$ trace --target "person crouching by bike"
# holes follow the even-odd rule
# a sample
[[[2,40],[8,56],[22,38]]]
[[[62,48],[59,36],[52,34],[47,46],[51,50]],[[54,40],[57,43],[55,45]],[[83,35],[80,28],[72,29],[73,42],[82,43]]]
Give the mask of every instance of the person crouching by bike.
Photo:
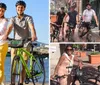
[[[77,5],[71,5],[70,8],[69,12],[67,13],[66,14],[63,21],[64,21],[64,40],[66,40],[66,31],[69,29],[70,25],[73,26],[73,35],[75,30],[77,20],[78,12],[75,10],[76,6]],[[69,20],[66,20],[67,19]]]
[[[7,39],[7,38],[10,33],[13,27],[14,29],[14,34],[15,36],[14,35],[15,39],[19,40],[18,39],[20,40],[21,39],[26,39],[30,37],[32,38],[32,41],[35,41],[37,38],[35,29],[32,17],[28,15],[24,14],[25,9],[26,7],[26,3],[24,1],[21,0],[17,1],[15,7],[16,5],[17,14],[18,15],[11,18],[9,23],[8,28],[3,38],[3,40]],[[25,73],[26,75],[25,70],[23,65],[22,68],[21,76],[20,80],[19,85],[23,85],[23,84],[25,77]],[[13,59],[16,54],[17,50],[16,48],[12,48],[11,51],[11,63]],[[27,63],[28,58],[27,53],[26,55],[23,51],[23,56],[26,63]],[[25,50],[30,51],[29,49],[30,48],[25,46],[25,48],[24,46]],[[15,85],[15,78],[13,78],[13,84],[11,85]],[[26,41],[26,43],[24,45],[28,43]]]
[[[93,16],[95,20],[97,26],[99,27],[99,23],[95,12],[92,8],[91,4],[88,3],[86,6],[86,8],[83,12],[83,27],[86,27],[86,33],[85,33],[79,37],[85,36],[84,35],[90,30],[90,28],[91,23]]]
[[[3,83],[4,73],[5,72],[4,69],[5,66],[4,66],[7,52],[8,50],[8,45],[7,40],[2,40],[3,35],[4,36],[6,29],[7,31],[7,26],[8,22],[6,18],[4,17],[4,13],[5,13],[7,6],[6,8],[6,4],[0,2],[0,85],[4,85],[1,83]]]
[[[57,75],[60,76],[67,75],[59,79],[59,81],[60,85],[71,85],[72,79],[73,79],[71,75],[71,72],[72,68],[67,68],[65,67],[73,66],[74,62],[75,61],[77,61],[80,66],[81,66],[80,61],[79,62],[78,58],[76,58],[73,54],[73,49],[72,45],[67,45],[65,48],[65,50],[61,57],[59,59],[58,63],[55,68],[54,73],[55,74],[51,75],[51,80],[55,78],[54,77]]]

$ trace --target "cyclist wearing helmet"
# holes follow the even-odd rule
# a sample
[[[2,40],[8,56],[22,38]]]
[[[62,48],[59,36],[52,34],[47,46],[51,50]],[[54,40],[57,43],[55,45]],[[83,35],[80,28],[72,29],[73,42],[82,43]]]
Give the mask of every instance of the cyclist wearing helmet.
[[[32,39],[32,41],[38,40],[37,39],[36,33],[32,17],[28,15],[24,14],[25,9],[26,7],[26,3],[23,1],[19,0],[19,2],[18,0],[16,4],[17,16],[12,17],[10,20],[10,24],[8,26],[8,30],[6,32],[5,37],[4,35],[3,40],[7,38],[7,37],[10,33],[12,29],[13,27],[14,29],[14,35],[15,39],[25,39],[29,37],[33,38]],[[20,79],[20,85],[23,85],[23,83],[25,76],[25,70],[23,66],[22,67],[22,71],[21,75],[22,75]],[[11,50],[11,61],[13,59],[16,54],[16,50],[18,50],[13,48]],[[23,53],[24,59],[26,62],[27,63],[28,58],[27,54]],[[27,42],[24,44],[25,47],[26,50],[29,51],[29,47],[27,46],[26,47],[25,45],[27,45]],[[15,85],[15,78],[13,78],[13,85]]]
[[[6,56],[8,49],[8,45],[7,40],[2,40],[2,36],[3,37],[5,32],[7,29],[7,19],[5,19],[4,14],[6,10],[7,7],[6,6],[4,3],[0,3],[0,85],[2,84],[4,75],[4,65]]]

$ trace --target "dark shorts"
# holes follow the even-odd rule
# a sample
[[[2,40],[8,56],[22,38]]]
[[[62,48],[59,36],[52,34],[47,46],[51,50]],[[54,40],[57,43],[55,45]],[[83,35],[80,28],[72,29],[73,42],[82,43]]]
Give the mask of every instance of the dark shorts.
[[[68,22],[68,26],[71,28],[75,29],[76,25],[76,23]]]
[[[82,27],[87,27],[85,28],[90,29],[90,27],[91,23],[89,22],[82,22]]]

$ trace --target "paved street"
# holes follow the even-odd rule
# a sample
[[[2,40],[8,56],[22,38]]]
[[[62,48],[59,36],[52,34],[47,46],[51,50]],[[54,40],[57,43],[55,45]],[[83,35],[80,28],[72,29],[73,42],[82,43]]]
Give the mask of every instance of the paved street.
[[[98,28],[94,28],[93,30],[92,28],[92,36],[93,42],[100,42],[100,39],[99,32]],[[82,37],[84,38],[79,38],[78,33],[78,28],[75,29],[74,41],[77,42],[87,42],[86,36]]]

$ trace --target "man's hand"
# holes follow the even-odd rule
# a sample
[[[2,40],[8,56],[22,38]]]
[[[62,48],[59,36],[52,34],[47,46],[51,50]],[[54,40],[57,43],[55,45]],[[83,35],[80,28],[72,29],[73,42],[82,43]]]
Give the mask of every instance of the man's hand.
[[[32,41],[36,41],[37,40],[37,36],[32,36]]]
[[[96,24],[99,28],[99,23],[97,23]]]

